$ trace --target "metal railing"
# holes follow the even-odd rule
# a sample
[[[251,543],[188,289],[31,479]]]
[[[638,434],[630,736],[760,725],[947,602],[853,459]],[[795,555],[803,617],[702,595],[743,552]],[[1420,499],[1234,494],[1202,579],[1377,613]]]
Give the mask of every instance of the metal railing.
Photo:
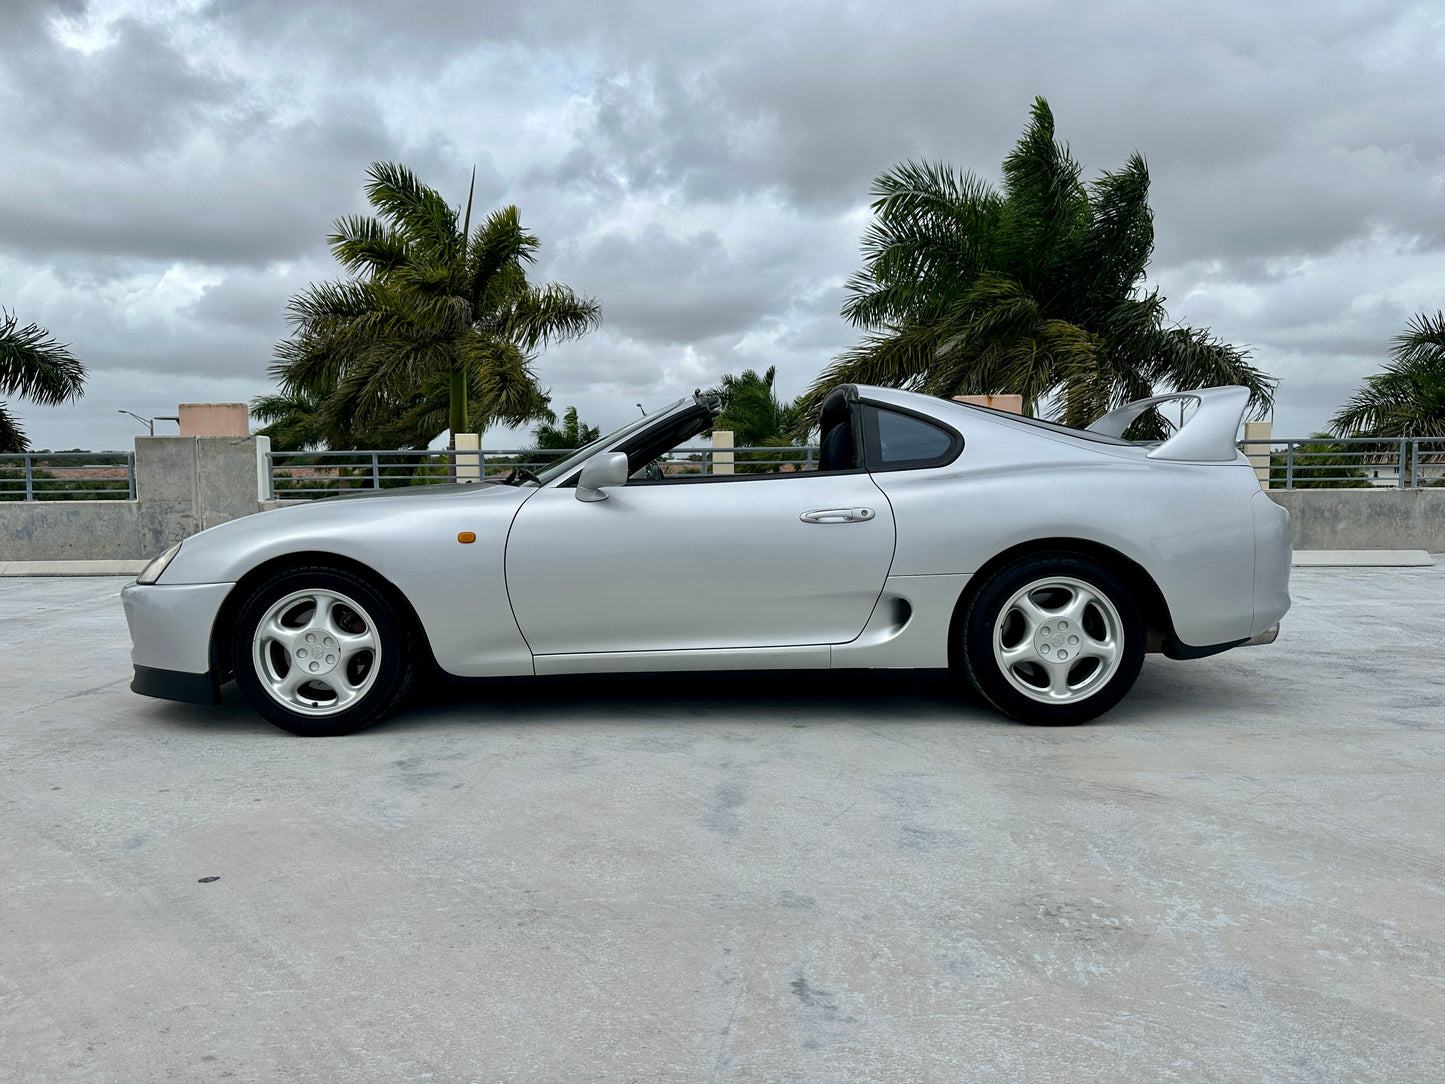
[[[136,496],[134,452],[42,452],[0,455],[0,501],[93,500],[134,500]]]
[[[674,449],[659,461],[662,473],[673,474],[699,473],[704,475],[717,473],[718,462],[733,464],[733,473],[777,473],[786,471],[815,469],[818,452],[818,446],[751,446],[731,448],[706,446]]]
[[[1314,438],[1292,439],[1269,438],[1241,440],[1238,444],[1245,453],[1262,461],[1268,451],[1270,487],[1287,489],[1306,488],[1411,488],[1445,484],[1445,436],[1408,438]]]
[[[537,471],[571,453],[569,449],[500,449],[419,451],[369,450],[338,452],[268,452],[267,472],[272,499],[311,499],[357,489],[376,489],[496,478],[518,467]],[[1445,485],[1445,436],[1408,438],[1248,439],[1237,442],[1245,453],[1255,456],[1261,470],[1267,452],[1271,488],[1355,487],[1400,488]],[[0,455],[0,501],[83,500],[134,500],[137,494],[134,452],[45,452]],[[720,447],[678,447],[650,465],[653,477],[718,473],[718,466],[731,461],[733,473],[757,473],[815,469],[818,452],[817,446]]]
[[[273,499],[311,499],[356,489],[375,489],[495,478],[520,467],[536,471],[569,454],[572,450],[486,449],[426,451],[274,452],[267,454]],[[1412,438],[1248,439],[1237,442],[1242,450],[1263,460],[1267,450],[1271,488],[1289,489],[1322,487],[1403,488],[1445,484],[1445,437]],[[731,462],[734,473],[756,473],[815,469],[818,452],[817,446],[715,447],[674,448],[649,466],[651,477],[717,473],[718,465]]]
[[[573,449],[505,449],[413,451],[367,450],[327,452],[267,452],[267,465],[271,499],[313,499],[361,489],[382,489],[498,478],[517,468],[538,471],[572,453]],[[707,447],[675,448],[650,465],[649,473],[656,477],[695,474],[718,474],[718,465],[732,462],[735,473],[756,473],[814,469],[818,452],[817,446],[782,446],[723,448]]]
[[[553,460],[553,452],[537,454],[535,450],[375,450],[266,453],[272,499],[312,499],[360,489],[384,489],[472,480],[504,474],[518,466],[534,470]]]

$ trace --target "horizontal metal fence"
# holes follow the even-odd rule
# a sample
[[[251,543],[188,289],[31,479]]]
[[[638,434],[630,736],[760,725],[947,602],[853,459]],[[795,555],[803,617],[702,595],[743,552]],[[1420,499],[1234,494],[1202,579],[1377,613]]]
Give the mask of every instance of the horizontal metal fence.
[[[136,495],[134,452],[42,452],[15,454],[0,454],[0,501],[89,500],[134,500]]]
[[[520,467],[536,472],[570,454],[572,450],[485,449],[428,451],[274,452],[268,455],[275,499],[315,498],[355,489],[371,489],[442,483],[461,479],[494,479]],[[1271,488],[1352,487],[1412,487],[1445,484],[1445,437],[1408,438],[1254,439],[1239,441],[1240,449],[1261,459],[1268,452]],[[754,473],[815,469],[818,455],[817,446],[788,446],[717,448],[708,446],[676,448],[648,466],[650,477],[717,473],[718,464],[731,462],[733,473]]]
[[[504,449],[417,451],[369,450],[337,452],[269,452],[267,468],[273,499],[311,499],[357,489],[376,489],[497,478],[517,468],[538,471],[572,453],[570,449]],[[1445,436],[1409,438],[1249,439],[1238,443],[1262,468],[1267,453],[1271,488],[1353,487],[1402,488],[1445,485]],[[0,455],[0,501],[79,500],[135,500],[135,458],[133,452],[45,452]],[[719,465],[731,462],[733,473],[758,473],[816,469],[817,446],[721,447],[676,448],[648,466],[651,477],[716,473]]]
[[[1415,438],[1315,438],[1293,439],[1265,438],[1239,441],[1241,449],[1261,461],[1266,450],[1269,456],[1270,487],[1285,489],[1326,487],[1333,488],[1411,488],[1445,484],[1445,437],[1423,437]]]
[[[416,451],[370,450],[327,452],[268,452],[268,467],[272,499],[313,499],[359,489],[382,489],[504,477],[516,468],[539,471],[571,454],[574,449],[529,449],[504,449]],[[651,477],[716,473],[719,463],[727,464],[730,456],[736,474],[814,469],[817,457],[817,446],[790,446],[719,448],[709,447],[677,447],[648,466]]]

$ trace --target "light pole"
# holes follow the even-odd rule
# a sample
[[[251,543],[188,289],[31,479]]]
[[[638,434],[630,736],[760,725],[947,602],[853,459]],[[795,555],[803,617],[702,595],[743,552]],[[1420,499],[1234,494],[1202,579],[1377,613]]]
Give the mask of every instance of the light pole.
[[[117,412],[128,415],[147,426],[149,436],[154,436],[154,422],[158,420],[165,421],[174,421],[179,422],[178,416],[156,416],[152,418],[148,418],[131,411],[121,408]]]

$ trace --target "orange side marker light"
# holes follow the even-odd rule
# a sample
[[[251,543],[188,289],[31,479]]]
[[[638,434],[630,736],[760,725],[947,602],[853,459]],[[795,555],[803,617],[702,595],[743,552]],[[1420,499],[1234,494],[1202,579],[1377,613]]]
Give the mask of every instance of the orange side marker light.
[[[457,536],[458,543],[469,544],[475,542],[476,536],[474,532],[468,531],[462,531]]]

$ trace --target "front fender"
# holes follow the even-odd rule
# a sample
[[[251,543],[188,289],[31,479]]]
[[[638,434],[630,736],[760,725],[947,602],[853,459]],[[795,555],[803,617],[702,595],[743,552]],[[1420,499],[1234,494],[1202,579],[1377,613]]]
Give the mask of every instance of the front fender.
[[[350,501],[329,501],[274,510],[234,520],[188,538],[158,581],[162,584],[239,583],[263,566],[278,566],[299,555],[335,555],[369,569],[395,587],[410,602],[441,670],[459,676],[502,676],[532,673],[531,654],[512,614],[504,578],[505,541],[516,511],[536,490],[531,488],[479,487],[476,492],[418,493]],[[458,539],[468,533],[476,539],[468,544]]]

